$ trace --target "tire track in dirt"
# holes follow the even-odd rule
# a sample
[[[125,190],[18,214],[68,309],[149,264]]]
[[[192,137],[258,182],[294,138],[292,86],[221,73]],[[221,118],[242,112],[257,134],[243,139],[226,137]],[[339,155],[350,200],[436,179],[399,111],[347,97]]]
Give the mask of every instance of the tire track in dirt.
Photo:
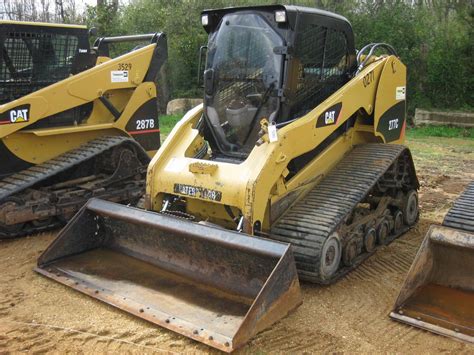
[[[348,303],[352,306],[348,309],[343,308],[344,313],[350,315],[365,325],[364,329],[358,330],[360,337],[365,338],[368,342],[375,337],[383,343],[388,344],[395,339],[403,339],[403,328],[389,319],[388,314],[392,306],[395,299],[397,290],[403,279],[411,264],[411,256],[401,252],[402,245],[397,245],[395,240],[393,244],[379,251],[360,267],[354,271],[353,275],[359,275],[363,281],[359,281],[359,285],[353,285],[354,290],[348,297]],[[358,300],[356,308],[354,302],[350,303],[351,298]],[[379,331],[383,328],[383,332]]]
[[[10,323],[15,329],[8,331],[6,335],[0,338],[0,348],[8,349],[13,352],[38,352],[59,351],[57,344],[65,343],[70,345],[74,344],[81,348],[83,347],[91,350],[95,353],[103,353],[113,351],[125,352],[134,351],[142,352],[147,351],[166,353],[173,353],[172,351],[160,349],[159,344],[156,340],[151,341],[153,334],[142,334],[138,335],[127,332],[114,336],[111,332],[105,330],[97,333],[93,333],[82,330],[71,329],[42,324],[29,323],[12,321]],[[147,345],[137,341],[139,339],[150,339]],[[54,333],[53,337],[48,333]]]
[[[388,316],[404,278],[410,267],[422,239],[403,236],[390,245],[381,249],[365,261],[357,268],[333,285],[319,288],[305,284],[302,285],[305,298],[300,314],[307,314],[305,308],[311,308],[318,303],[317,299],[324,299],[325,304],[321,306],[319,316],[328,311],[332,312],[328,320],[320,316],[316,321],[317,329],[324,329],[331,327],[331,323],[339,325],[347,322],[340,335],[337,327],[325,333],[313,331],[301,331],[291,325],[286,326],[276,331],[271,330],[262,334],[264,341],[259,338],[254,342],[258,349],[262,343],[263,351],[304,352],[327,352],[338,351],[339,347],[347,350],[347,347],[341,345],[351,341],[343,337],[352,334],[359,342],[385,344],[380,349],[400,349],[400,343],[409,342],[417,342],[419,337],[427,337],[417,329],[394,322]],[[292,324],[299,321],[292,320]],[[298,339],[293,342],[289,339]]]
[[[6,316],[12,312],[13,308],[21,305],[25,298],[25,294],[24,292],[10,288],[3,289],[1,294],[0,305],[0,316],[2,317]]]
[[[330,350],[334,350],[338,340],[329,334],[313,329],[300,330],[294,329],[289,329],[286,327],[280,327],[275,330],[270,330],[262,333],[250,343],[252,350],[255,346],[258,349],[263,346],[262,351],[272,353],[292,353],[304,351],[319,352],[327,352]],[[250,350],[247,345],[247,349],[242,350]]]
[[[45,332],[44,332],[39,329],[34,329],[30,327],[22,327],[20,328],[16,328],[6,333],[7,337],[5,344],[8,349],[13,352],[24,352],[28,351],[43,352],[51,351],[55,350],[55,346],[54,342],[58,339],[45,336]]]

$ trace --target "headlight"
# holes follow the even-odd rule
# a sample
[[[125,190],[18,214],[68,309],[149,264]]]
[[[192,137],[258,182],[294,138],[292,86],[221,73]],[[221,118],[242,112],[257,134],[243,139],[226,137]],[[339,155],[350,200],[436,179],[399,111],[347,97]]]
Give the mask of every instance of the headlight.
[[[201,18],[202,26],[207,26],[209,23],[209,19],[207,14],[203,14]]]
[[[282,23],[286,22],[286,11],[282,10],[277,10],[279,11],[275,11],[275,21],[278,23]]]

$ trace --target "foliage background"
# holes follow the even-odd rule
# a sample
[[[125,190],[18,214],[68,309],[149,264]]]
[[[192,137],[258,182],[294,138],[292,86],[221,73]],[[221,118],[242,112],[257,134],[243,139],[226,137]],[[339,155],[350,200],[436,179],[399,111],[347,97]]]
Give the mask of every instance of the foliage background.
[[[265,0],[129,0],[125,3],[120,3],[116,0],[98,0],[97,5],[84,7],[81,14],[73,0],[55,0],[56,8],[61,4],[61,16],[51,17],[60,22],[84,22],[89,26],[98,28],[100,36],[142,33],[161,31],[166,33],[168,37],[169,59],[162,76],[160,87],[164,100],[180,97],[200,97],[202,89],[197,85],[198,59],[199,47],[207,42],[207,36],[200,23],[200,12],[207,8],[283,3],[316,7],[338,13],[348,18],[353,25],[357,49],[370,42],[385,42],[393,45],[408,68],[408,114],[413,114],[415,107],[457,110],[474,110],[474,0],[292,0],[283,1]],[[16,2],[27,2],[27,0],[8,0],[10,4]],[[29,0],[43,3],[49,0]]]

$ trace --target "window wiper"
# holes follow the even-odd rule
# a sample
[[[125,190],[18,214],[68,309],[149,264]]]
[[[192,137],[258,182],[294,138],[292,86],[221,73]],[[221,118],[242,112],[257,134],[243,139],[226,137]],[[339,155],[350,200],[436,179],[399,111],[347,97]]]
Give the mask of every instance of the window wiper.
[[[255,122],[263,106],[268,100],[271,92],[275,86],[275,81],[274,80],[269,86],[265,92],[259,105],[253,117],[249,126],[249,130],[245,138],[243,145],[244,146],[246,145],[249,139],[252,132],[254,126],[256,122]]]

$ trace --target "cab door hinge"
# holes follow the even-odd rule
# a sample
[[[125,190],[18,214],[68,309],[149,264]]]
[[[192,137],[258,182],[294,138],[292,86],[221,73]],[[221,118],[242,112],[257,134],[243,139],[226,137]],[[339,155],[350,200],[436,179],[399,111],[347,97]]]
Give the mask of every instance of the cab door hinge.
[[[292,46],[278,46],[273,48],[273,52],[278,55],[288,55],[286,56],[292,55],[294,51]]]
[[[281,102],[285,102],[286,100],[285,93],[285,89],[283,88],[279,88],[281,89],[277,89],[277,97],[279,97],[280,101]]]

